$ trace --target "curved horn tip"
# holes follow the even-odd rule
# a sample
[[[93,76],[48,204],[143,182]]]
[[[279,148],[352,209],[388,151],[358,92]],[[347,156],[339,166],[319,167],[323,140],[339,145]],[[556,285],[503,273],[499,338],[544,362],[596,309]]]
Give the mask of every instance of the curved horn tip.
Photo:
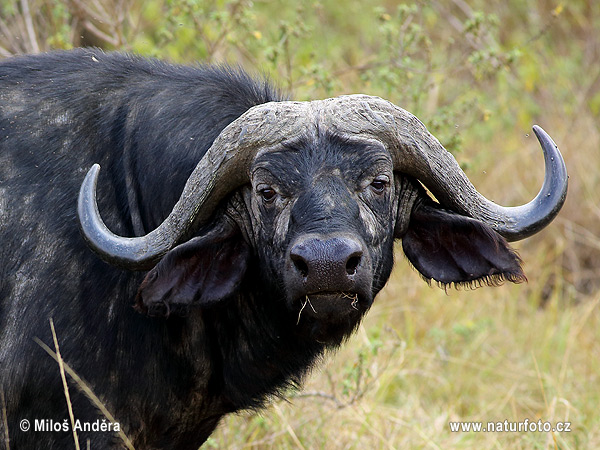
[[[529,237],[543,229],[554,219],[561,209],[566,199],[568,186],[568,176],[565,162],[558,147],[549,135],[539,125],[534,125],[532,128],[542,148],[545,162],[545,173],[543,185],[537,196],[526,205],[514,208],[518,225],[499,232],[508,240],[515,241]]]
[[[566,165],[561,153],[558,147],[551,137],[539,125],[533,125],[532,128],[542,148],[545,157],[546,171],[546,179],[551,177],[552,183],[548,188],[561,193],[562,200],[558,209],[561,207],[568,188],[568,175]]]
[[[548,149],[545,147],[552,148],[558,150],[558,147],[553,140],[549,135],[541,126],[537,125],[533,125],[532,128],[538,140],[542,146],[543,150],[545,151]]]
[[[83,224],[84,219],[89,219],[94,210],[95,205],[96,207],[96,190],[100,166],[99,164],[94,164],[88,171],[81,185],[78,198],[78,215],[80,220],[80,224]]]
[[[77,211],[79,222],[79,227],[82,235],[87,245],[95,251],[97,251],[97,244],[99,236],[98,229],[104,227],[104,224],[99,216],[96,197],[96,191],[99,172],[100,168],[100,164],[94,164],[88,171],[80,187],[78,198]]]
[[[88,247],[107,263],[127,270],[147,270],[153,267],[163,254],[157,254],[147,257],[142,253],[145,247],[144,243],[136,244],[134,239],[128,238],[122,238],[113,234],[105,225],[99,213],[96,196],[97,183],[100,169],[100,164],[94,164],[88,171],[81,185],[78,198],[77,212],[81,234]]]
[[[94,163],[90,168],[87,173],[83,182],[82,187],[82,189],[84,185],[89,185],[86,187],[91,187],[95,188],[97,184],[98,175],[101,167],[98,163]]]

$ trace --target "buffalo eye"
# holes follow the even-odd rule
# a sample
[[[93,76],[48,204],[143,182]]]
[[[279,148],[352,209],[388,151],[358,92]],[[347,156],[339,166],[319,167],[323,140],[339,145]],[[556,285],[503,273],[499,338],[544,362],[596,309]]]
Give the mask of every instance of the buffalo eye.
[[[389,178],[386,176],[378,176],[371,182],[370,186],[373,191],[377,194],[383,194],[383,193],[389,184]]]
[[[269,187],[264,187],[259,190],[259,193],[261,197],[265,203],[272,203],[275,199],[277,193],[273,188]]]

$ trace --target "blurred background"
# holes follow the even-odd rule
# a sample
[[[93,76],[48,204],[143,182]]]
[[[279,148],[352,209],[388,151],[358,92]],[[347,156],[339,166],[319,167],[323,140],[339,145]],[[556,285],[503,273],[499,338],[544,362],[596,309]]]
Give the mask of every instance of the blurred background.
[[[224,0],[0,0],[0,57],[85,46],[134,52],[179,63],[212,63],[238,65],[255,74],[269,77],[294,99],[309,100],[351,93],[378,95],[416,114],[456,157],[477,188],[488,197],[505,206],[527,203],[537,192],[543,180],[543,157],[530,126],[540,124],[553,138],[565,156],[570,176],[568,200],[558,218],[538,236],[514,244],[524,261],[528,284],[460,291],[428,286],[408,264],[398,245],[395,272],[356,335],[338,353],[329,355],[310,377],[303,391],[291,392],[288,401],[275,400],[268,410],[229,417],[202,448],[327,449],[445,449],[451,448],[578,449],[600,448],[600,129],[600,2],[593,0],[506,0],[498,3],[485,0],[362,1]],[[450,421],[516,421],[571,422],[571,433],[533,432],[478,433],[450,431]]]

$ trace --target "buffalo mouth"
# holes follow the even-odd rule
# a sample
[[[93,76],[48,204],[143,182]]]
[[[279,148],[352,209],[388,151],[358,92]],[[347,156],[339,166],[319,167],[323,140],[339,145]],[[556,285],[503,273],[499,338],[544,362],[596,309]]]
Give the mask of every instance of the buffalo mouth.
[[[349,315],[358,315],[364,308],[364,300],[360,299],[359,294],[352,292],[319,292],[315,293],[307,294],[302,298],[298,299],[296,302],[299,306],[298,323],[301,319],[303,314],[316,319],[333,319]]]
[[[358,292],[346,291],[323,291],[310,293],[298,298],[294,302],[294,308],[297,312],[296,325],[302,334],[308,334],[310,338],[322,343],[338,345],[356,329],[361,319],[370,307],[372,301]]]

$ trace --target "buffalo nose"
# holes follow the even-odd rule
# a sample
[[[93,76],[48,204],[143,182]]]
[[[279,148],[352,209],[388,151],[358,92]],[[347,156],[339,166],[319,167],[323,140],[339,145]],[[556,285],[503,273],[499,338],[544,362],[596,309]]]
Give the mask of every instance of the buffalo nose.
[[[306,288],[310,291],[323,291],[344,290],[352,287],[354,276],[359,268],[363,257],[363,249],[361,243],[355,239],[347,237],[331,237],[327,238],[315,237],[309,237],[296,242],[290,250],[290,258],[296,270],[302,277]]]

